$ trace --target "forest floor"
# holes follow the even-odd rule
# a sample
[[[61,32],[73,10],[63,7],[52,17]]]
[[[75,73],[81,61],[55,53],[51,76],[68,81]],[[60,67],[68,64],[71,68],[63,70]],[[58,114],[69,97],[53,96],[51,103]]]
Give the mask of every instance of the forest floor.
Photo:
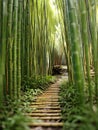
[[[62,130],[63,124],[61,115],[61,111],[59,103],[59,87],[62,82],[68,78],[67,75],[62,75],[64,76],[58,76],[57,81],[53,84],[50,85],[42,94],[38,96],[36,102],[32,102],[30,106],[30,107],[34,109],[32,113],[26,114],[31,117],[34,122],[29,125],[31,129],[32,130]]]

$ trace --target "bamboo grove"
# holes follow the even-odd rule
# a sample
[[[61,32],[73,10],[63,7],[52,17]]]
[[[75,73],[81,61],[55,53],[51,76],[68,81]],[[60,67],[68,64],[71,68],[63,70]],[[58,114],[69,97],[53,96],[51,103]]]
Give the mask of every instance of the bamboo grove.
[[[0,0],[0,102],[2,102],[6,97],[6,95],[9,95],[11,99],[12,98],[16,98],[16,99],[20,97],[21,81],[23,76],[25,75],[29,76],[34,75],[46,75],[50,73],[51,73],[51,67],[53,63],[53,51],[54,47],[53,42],[54,44],[54,38],[55,28],[54,26],[56,22],[55,16],[54,15],[52,16],[53,12],[50,7],[49,1],[43,0]]]
[[[93,96],[92,91],[94,88],[94,94],[97,102],[98,98],[98,57],[97,59],[98,51],[98,4],[97,0],[54,0],[53,2],[56,10],[56,14],[54,13],[50,4],[50,0],[0,0],[0,102],[4,101],[4,100],[8,94],[12,98],[16,98],[16,99],[20,97],[21,83],[22,77],[25,75],[29,76],[34,75],[44,75],[51,74],[54,63],[60,58],[61,60],[63,52],[64,52],[66,58],[68,70],[68,78],[71,84],[75,84],[74,85],[78,94],[79,100],[79,104],[83,104],[86,99],[85,98],[84,89],[85,91],[85,81],[88,85],[87,92],[88,92],[90,104],[92,104],[93,100]],[[95,85],[93,89],[91,83],[92,85],[91,67],[94,72],[94,81]],[[55,42],[59,44],[59,48],[60,49],[56,50]],[[61,51],[62,53],[58,52]]]
[[[58,5],[62,15],[61,15],[63,19],[62,26],[63,31],[65,35],[66,46],[66,50],[67,62],[69,73],[69,81],[75,86],[77,94],[77,96],[79,99],[79,104],[84,104],[84,103],[87,99],[86,100],[86,96],[87,95],[89,95],[90,106],[91,104],[92,106],[93,98],[97,99],[96,100],[97,103],[98,95],[98,57],[97,59],[98,53],[98,15],[97,17],[98,11],[98,4],[97,0],[72,0],[63,0],[61,1],[62,2],[58,1]],[[92,68],[94,72],[94,88],[92,86]],[[86,90],[86,84],[84,83],[87,83],[88,89],[87,87],[87,91],[86,95],[84,93]],[[94,90],[94,95],[92,94],[93,88]]]

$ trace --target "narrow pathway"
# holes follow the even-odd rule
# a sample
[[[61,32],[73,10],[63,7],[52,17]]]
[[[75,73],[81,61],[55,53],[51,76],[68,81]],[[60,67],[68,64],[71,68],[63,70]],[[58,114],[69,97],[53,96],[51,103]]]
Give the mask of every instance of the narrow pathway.
[[[41,95],[37,97],[37,101],[32,103],[30,107],[37,108],[32,112],[33,113],[27,114],[33,118],[31,119],[35,119],[35,122],[30,124],[30,126],[31,130],[62,130],[63,123],[62,122],[61,112],[58,99],[59,97],[58,92],[59,94],[59,87],[62,81],[63,80],[65,80],[62,77],[57,80],[59,81],[55,81],[57,82],[49,86],[46,91],[41,94]],[[65,77],[64,75],[63,77]]]

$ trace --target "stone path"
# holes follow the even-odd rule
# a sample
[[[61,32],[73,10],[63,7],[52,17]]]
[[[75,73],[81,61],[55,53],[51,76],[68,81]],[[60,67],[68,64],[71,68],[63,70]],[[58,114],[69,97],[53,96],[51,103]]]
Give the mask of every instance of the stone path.
[[[61,112],[58,99],[59,99],[59,94],[58,96],[59,91],[59,87],[62,81],[63,80],[64,80],[63,78],[59,78],[54,84],[50,85],[51,86],[47,88],[46,91],[45,91],[39,96],[37,98],[36,102],[31,103],[31,106],[30,107],[36,108],[33,112],[28,114],[33,119],[35,119],[35,122],[30,124],[30,126],[31,130],[62,130],[63,123],[62,122]],[[65,77],[64,75],[63,77]]]

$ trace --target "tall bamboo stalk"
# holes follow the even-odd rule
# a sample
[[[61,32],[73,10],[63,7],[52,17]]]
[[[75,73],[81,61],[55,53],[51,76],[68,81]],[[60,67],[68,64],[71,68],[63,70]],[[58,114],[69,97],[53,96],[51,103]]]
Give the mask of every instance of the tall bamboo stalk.
[[[75,0],[71,1],[73,0],[66,0],[66,10],[68,17],[69,23],[68,28],[70,32],[70,36],[69,36],[71,40],[70,46],[71,48],[72,65],[73,69],[73,73],[74,83],[79,95],[80,102],[78,103],[83,104],[84,100],[84,77],[83,70],[82,61],[81,46],[80,31],[80,29],[78,23],[78,18],[76,10],[76,2]]]
[[[64,31],[62,30],[62,33],[64,33],[65,36],[65,41],[66,41],[66,48],[65,45],[63,45],[64,47],[65,56],[66,56],[67,68],[68,69],[68,79],[70,83],[73,83],[73,76],[72,76],[72,63],[71,63],[71,58],[70,58],[70,47],[69,44],[70,44],[70,37],[68,37],[68,33],[69,33],[70,36],[70,33],[68,32],[68,27],[66,26],[67,25],[68,21],[67,21],[67,18],[68,17],[66,13],[66,8],[65,7],[66,7],[66,3],[65,0],[62,1],[62,3],[61,3],[61,11],[62,11],[62,14],[63,16],[62,16],[63,22],[65,26],[64,26]],[[60,2],[58,1],[58,5]],[[63,35],[63,34],[62,35]]]
[[[6,35],[7,21],[7,1],[5,0],[1,1],[0,2],[0,87],[1,85],[0,90],[0,103],[2,106],[2,101],[3,103],[5,96],[6,98],[6,73],[5,69],[6,65]]]
[[[2,0],[0,0],[0,43],[1,43],[1,36],[2,38],[1,33],[1,26],[2,28],[1,24],[2,26],[1,20],[2,22]],[[0,44],[0,48],[1,48],[1,44]],[[0,51],[1,53],[1,50]]]
[[[92,38],[91,36],[92,40],[92,46],[93,58],[94,62],[95,76],[95,94],[97,103],[98,105],[98,59],[97,55],[98,57],[97,53],[98,55],[97,51],[98,53],[97,46],[97,27],[96,14],[96,8],[97,0],[94,0],[92,1],[94,5],[92,7]]]
[[[30,62],[29,58],[30,54],[29,56],[30,50],[30,33],[29,35],[30,31],[30,14],[29,10],[30,12],[29,6],[30,8],[30,2],[31,1],[27,0],[26,5],[26,17],[25,22],[26,23],[25,26],[26,31],[25,29],[26,33],[25,31],[26,35],[25,34],[26,38],[26,42],[25,40],[26,49],[25,47],[26,51],[26,60],[27,64],[26,62],[27,66],[26,72],[27,71],[26,73],[29,78],[30,72],[30,65],[29,67]]]
[[[21,59],[22,61],[21,54],[21,44],[22,40],[21,42],[22,38],[21,35],[22,37],[21,33],[22,35],[22,12],[23,14],[22,9],[22,5],[23,1],[21,0],[19,0],[19,1],[18,5],[19,3],[18,7],[19,5],[18,12],[18,34],[17,47],[17,95],[19,99],[20,95],[21,83]]]
[[[7,69],[8,73],[7,71],[8,83],[8,93],[12,98],[12,90],[13,86],[12,77],[12,70],[13,72],[12,63],[12,47],[13,43],[12,38],[12,20],[13,6],[13,0],[8,0],[8,10],[7,25],[8,26],[7,33],[7,44],[8,58],[8,65]]]
[[[86,8],[85,1],[81,0],[77,2],[79,2],[80,15],[82,16],[80,16],[81,24],[81,30],[82,40],[84,51],[84,63],[86,59],[86,68],[87,78],[88,84],[89,96],[89,100],[91,104],[92,102],[92,88],[91,84],[90,71],[90,53],[89,49],[90,51],[89,46],[90,46],[89,43],[90,45],[89,40],[89,35],[88,28],[87,13]]]
[[[3,9],[3,1],[0,1],[0,8],[1,6],[0,11],[1,11],[0,14],[0,87],[1,85],[0,92],[0,98],[1,96],[0,102],[2,106],[3,98],[4,98],[3,91],[3,77],[4,73],[2,69],[3,69],[3,60],[2,57],[3,59],[2,53],[3,55],[3,48],[4,44],[3,46],[4,43],[2,43],[3,41],[4,36],[2,34],[4,30],[3,31],[4,24],[3,22],[4,18],[3,14],[4,16],[3,12],[4,14]]]
[[[22,8],[23,12],[22,15],[23,13],[22,17],[23,15],[22,20],[22,31],[21,38],[22,36],[21,41],[21,58],[22,56],[21,61],[21,70],[22,78],[25,74],[26,76],[26,67],[25,69],[26,64],[25,61],[26,63],[25,57],[26,59],[25,52],[25,41],[26,37],[25,34],[26,36],[25,31],[25,14],[26,16],[25,9],[25,1],[23,1]]]
[[[17,98],[17,34],[18,20],[18,0],[16,1],[14,1],[13,6],[14,10],[13,8],[13,95],[14,93],[13,97]]]
[[[98,97],[98,70],[97,67],[98,69],[97,58],[98,60],[97,55],[97,30],[96,15],[96,7],[97,1],[95,0],[90,1],[86,0],[85,0],[88,14],[89,28],[91,39],[92,51],[93,59],[93,63],[95,75],[95,95],[97,99]]]

